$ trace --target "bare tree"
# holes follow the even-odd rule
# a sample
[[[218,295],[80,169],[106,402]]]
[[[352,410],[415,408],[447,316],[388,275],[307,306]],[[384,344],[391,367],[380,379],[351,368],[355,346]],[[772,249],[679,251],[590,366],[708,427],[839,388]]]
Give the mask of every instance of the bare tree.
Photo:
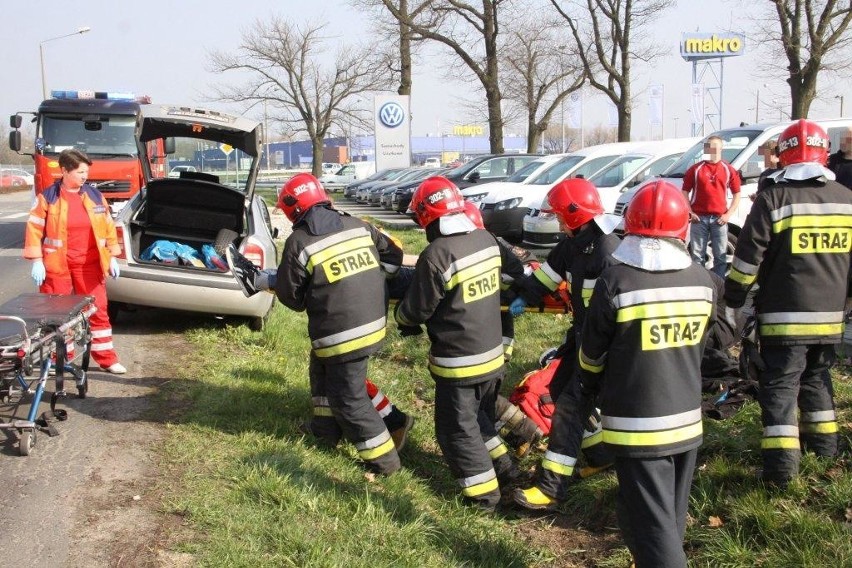
[[[238,49],[211,53],[211,67],[214,72],[243,71],[248,78],[244,85],[218,88],[218,100],[256,104],[267,100],[278,113],[273,117],[296,131],[305,131],[312,142],[313,156],[312,170],[315,176],[320,174],[323,157],[323,140],[335,123],[342,129],[345,124],[355,122],[361,124],[365,120],[354,101],[357,95],[387,88],[389,77],[379,60],[371,55],[376,51],[369,47],[340,46],[332,63],[327,69],[319,62],[328,38],[323,36],[324,25],[318,24],[297,25],[278,16],[259,19],[242,34],[241,43]]]
[[[504,152],[503,137],[503,122],[499,78],[498,35],[501,27],[499,17],[502,6],[512,0],[480,0],[481,8],[475,7],[471,1],[455,0],[409,0],[409,11],[407,15],[400,10],[399,0],[381,0],[385,7],[400,23],[404,23],[409,31],[424,39],[442,44],[450,48],[474,74],[484,90],[488,108],[489,140],[491,152],[500,153]]]
[[[536,152],[543,132],[547,130],[554,112],[563,104],[566,97],[581,88],[585,78],[584,69],[575,63],[579,60],[576,55],[569,53],[568,46],[558,45],[559,49],[552,49],[558,42],[554,36],[552,27],[528,21],[511,32],[503,53],[505,64],[502,80],[504,98],[512,101],[523,109],[526,121],[528,152]],[[560,152],[566,151],[563,147]]]
[[[567,23],[575,41],[590,84],[608,97],[616,107],[618,114],[618,141],[630,141],[632,116],[631,101],[631,67],[634,60],[649,62],[665,51],[647,38],[645,29],[659,18],[660,12],[672,5],[673,0],[549,0]]]
[[[760,45],[768,48],[773,56],[769,58],[773,63],[772,74],[777,75],[778,67],[775,63],[782,57],[787,59],[788,83],[791,96],[791,117],[795,119],[807,117],[812,103],[817,95],[817,82],[820,71],[835,72],[848,67],[849,47],[852,42],[852,34],[847,32],[852,18],[852,0],[770,0],[769,6],[761,6],[755,19],[758,31],[755,35]]]

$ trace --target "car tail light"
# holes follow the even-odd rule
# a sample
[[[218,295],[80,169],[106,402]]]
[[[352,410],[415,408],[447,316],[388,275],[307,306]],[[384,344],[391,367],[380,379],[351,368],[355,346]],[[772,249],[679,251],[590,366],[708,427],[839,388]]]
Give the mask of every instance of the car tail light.
[[[117,258],[126,259],[125,243],[124,238],[124,226],[121,224],[116,224],[116,232],[117,236],[118,244],[120,248],[120,252]]]
[[[265,255],[262,247],[248,240],[242,253],[242,254],[254,264],[260,268],[264,267]]]

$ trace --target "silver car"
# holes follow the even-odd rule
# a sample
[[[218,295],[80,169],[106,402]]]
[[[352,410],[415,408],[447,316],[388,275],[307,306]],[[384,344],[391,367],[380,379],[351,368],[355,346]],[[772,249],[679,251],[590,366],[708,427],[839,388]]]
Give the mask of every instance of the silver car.
[[[119,260],[121,274],[117,280],[108,279],[107,288],[111,315],[118,315],[118,310],[134,306],[147,306],[226,316],[245,316],[251,329],[261,331],[275,299],[271,294],[258,294],[249,299],[244,296],[227,267],[223,250],[233,241],[242,253],[262,268],[274,267],[278,258],[267,206],[255,192],[263,130],[259,123],[243,118],[201,109],[175,106],[145,105],[136,133],[146,184],[118,213],[115,219],[123,254]],[[148,142],[163,138],[167,153],[173,153],[176,147],[192,154],[190,162],[198,171],[182,171],[179,178],[154,178],[148,160],[165,160],[165,156],[147,156]],[[251,162],[248,171],[233,171],[237,159]]]

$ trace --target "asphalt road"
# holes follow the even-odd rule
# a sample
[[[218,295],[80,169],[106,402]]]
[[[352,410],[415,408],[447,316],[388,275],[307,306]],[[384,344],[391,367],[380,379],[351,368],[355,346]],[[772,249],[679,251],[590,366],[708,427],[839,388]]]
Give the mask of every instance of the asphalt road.
[[[25,292],[37,292],[35,285],[30,278],[30,263],[21,257],[25,225],[31,203],[30,191],[23,191],[7,194],[0,194],[0,274],[2,274],[2,286],[0,286],[0,304]]]

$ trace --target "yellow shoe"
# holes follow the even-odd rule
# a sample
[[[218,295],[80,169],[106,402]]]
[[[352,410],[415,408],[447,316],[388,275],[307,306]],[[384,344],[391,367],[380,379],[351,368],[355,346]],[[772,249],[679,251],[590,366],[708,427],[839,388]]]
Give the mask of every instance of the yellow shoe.
[[[513,495],[514,502],[525,509],[534,510],[552,510],[558,507],[559,501],[544,494],[536,485],[526,489],[519,488],[514,490]]]

